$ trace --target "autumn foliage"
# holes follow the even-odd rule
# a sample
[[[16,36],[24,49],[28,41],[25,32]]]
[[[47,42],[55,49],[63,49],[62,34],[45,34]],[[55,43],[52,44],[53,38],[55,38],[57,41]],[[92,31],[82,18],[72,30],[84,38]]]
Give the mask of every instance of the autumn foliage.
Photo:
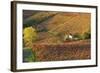
[[[57,44],[33,44],[33,46],[32,50],[36,52],[36,57],[37,61],[51,61],[66,60],[77,60],[81,59],[79,60],[86,59],[90,59],[91,58],[90,45],[89,40],[83,40],[79,41],[73,41],[68,43],[67,41],[67,43]]]
[[[28,48],[32,48],[32,45],[35,40],[36,42],[37,37],[37,33],[35,28],[31,27],[26,27],[25,29],[24,27],[23,34],[24,46]]]

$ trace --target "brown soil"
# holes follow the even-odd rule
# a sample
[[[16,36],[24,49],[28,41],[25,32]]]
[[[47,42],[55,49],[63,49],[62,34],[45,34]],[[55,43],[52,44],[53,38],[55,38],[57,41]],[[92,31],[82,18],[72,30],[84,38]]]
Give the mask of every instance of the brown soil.
[[[91,40],[81,40],[79,41],[71,41],[60,44],[49,44],[45,43],[37,44],[33,44],[33,49],[32,50],[36,52],[36,57],[37,61],[54,61],[69,60],[77,60],[86,59],[90,59],[91,57],[90,41]]]

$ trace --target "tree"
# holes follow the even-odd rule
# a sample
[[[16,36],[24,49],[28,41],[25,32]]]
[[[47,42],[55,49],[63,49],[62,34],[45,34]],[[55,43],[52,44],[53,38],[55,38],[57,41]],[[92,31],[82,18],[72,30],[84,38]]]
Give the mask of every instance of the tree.
[[[86,39],[90,39],[91,37],[91,33],[89,32],[85,32],[84,35],[85,40]]]
[[[32,48],[33,42],[37,40],[37,33],[35,28],[31,27],[26,27],[25,29],[24,27],[23,33],[24,37],[23,35],[24,45],[24,46],[28,48]]]

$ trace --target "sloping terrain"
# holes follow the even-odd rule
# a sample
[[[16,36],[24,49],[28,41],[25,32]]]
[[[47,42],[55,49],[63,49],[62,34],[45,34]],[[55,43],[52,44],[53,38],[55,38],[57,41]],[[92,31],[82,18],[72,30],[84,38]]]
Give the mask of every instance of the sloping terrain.
[[[40,23],[55,15],[57,12],[41,12],[33,11],[33,15],[31,12],[32,15],[31,16],[27,14],[27,16],[30,16],[25,19],[25,16],[23,16],[24,18],[23,22],[24,26],[26,25],[33,26],[31,25],[36,25],[36,26]],[[23,15],[24,14],[25,15],[24,13],[28,13],[24,11]]]
[[[89,13],[83,13],[67,12],[56,12],[40,11],[33,11],[33,15],[31,11],[30,14],[32,14],[31,16],[29,15],[28,17],[28,12],[26,10],[26,15],[24,14],[26,16],[27,14],[27,18],[26,18],[23,20],[24,26],[35,26],[35,27],[38,32],[39,30],[38,35],[39,40],[36,42],[47,42],[56,43],[61,42],[62,38],[65,34],[69,34],[71,33],[72,35],[77,34],[83,34],[88,31],[90,30],[91,19],[89,18],[91,18],[91,14]],[[23,12],[25,13],[25,11]]]
[[[48,30],[52,32],[65,33],[70,33],[75,34],[76,33],[83,34],[83,33],[88,31],[90,28],[90,23],[91,25],[90,21],[91,23],[90,18],[90,14],[86,13],[59,13],[57,14],[50,19],[49,20],[45,20],[42,24],[41,22],[41,26],[44,25],[45,25]]]
[[[59,44],[33,44],[33,49],[32,50],[36,52],[36,57],[37,61],[53,61],[68,60],[78,60],[87,59],[91,59],[91,55],[90,42],[89,40],[82,40],[80,41],[75,41]]]
[[[91,59],[91,42],[89,37],[89,39],[75,40],[71,40],[65,41],[63,40],[66,33],[68,35],[70,34],[75,35],[73,34],[77,34],[81,35],[88,31],[90,31],[91,19],[91,14],[89,13],[84,13],[68,12],[56,12],[40,11],[29,11],[29,15],[27,9],[26,11],[23,11],[23,29],[28,27],[33,26],[33,28],[37,30],[37,37],[38,39],[34,42],[32,42],[32,46],[34,46],[30,49],[35,53],[35,57],[32,56],[30,60],[34,61],[32,62],[39,61],[53,61],[68,60]],[[31,54],[29,53],[25,53],[29,51],[25,51],[24,55],[26,57],[28,55],[25,55],[26,54]],[[35,58],[35,61],[32,59]],[[29,49],[25,49],[23,50],[27,50]],[[23,48],[25,48],[24,46]],[[30,59],[30,56],[29,57]]]

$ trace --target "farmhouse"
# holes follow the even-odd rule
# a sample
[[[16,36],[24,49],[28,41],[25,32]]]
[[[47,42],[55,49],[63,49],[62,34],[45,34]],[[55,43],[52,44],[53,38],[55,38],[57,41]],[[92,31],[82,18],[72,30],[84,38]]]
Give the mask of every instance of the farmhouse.
[[[64,41],[69,40],[73,40],[73,38],[72,34],[65,34],[64,39]]]

